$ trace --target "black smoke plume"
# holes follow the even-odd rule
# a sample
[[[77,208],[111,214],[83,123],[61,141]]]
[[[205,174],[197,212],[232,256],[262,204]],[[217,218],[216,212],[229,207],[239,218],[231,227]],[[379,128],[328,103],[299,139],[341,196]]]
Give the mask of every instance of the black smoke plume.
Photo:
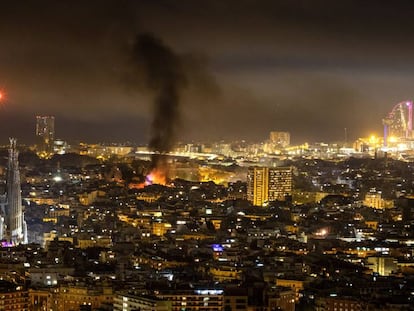
[[[153,116],[150,141],[149,146],[151,150],[156,152],[152,159],[152,169],[157,168],[165,169],[165,153],[169,152],[172,148],[176,138],[176,132],[180,119],[180,102],[183,90],[187,84],[187,78],[181,58],[168,47],[159,39],[150,34],[140,34],[136,38],[133,48],[133,61],[139,73],[143,75],[143,82],[148,89],[152,92],[154,97]]]

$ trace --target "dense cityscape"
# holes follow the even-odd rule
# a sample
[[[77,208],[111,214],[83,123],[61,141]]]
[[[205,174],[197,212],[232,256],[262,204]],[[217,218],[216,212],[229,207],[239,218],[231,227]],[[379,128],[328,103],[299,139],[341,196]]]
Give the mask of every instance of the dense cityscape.
[[[2,150],[3,202],[0,234],[2,238],[0,304],[3,310],[361,310],[412,310],[414,295],[414,192],[414,167],[410,160],[413,150],[406,146],[411,143],[412,128],[399,132],[401,120],[385,124],[400,124],[389,128],[388,141],[369,138],[350,143],[290,145],[290,132],[273,131],[263,143],[232,142],[176,144],[169,153],[160,155],[147,147],[124,144],[87,144],[71,145],[55,136],[55,117],[37,115],[35,135],[37,144],[32,146],[17,145],[14,138]],[[163,156],[162,167],[153,167],[153,157]],[[406,111],[408,127],[411,121],[410,111]]]
[[[303,311],[414,310],[414,139],[413,116],[414,52],[412,17],[413,1],[239,0],[90,0],[86,1],[46,0],[3,0],[0,15],[0,310],[22,311]]]

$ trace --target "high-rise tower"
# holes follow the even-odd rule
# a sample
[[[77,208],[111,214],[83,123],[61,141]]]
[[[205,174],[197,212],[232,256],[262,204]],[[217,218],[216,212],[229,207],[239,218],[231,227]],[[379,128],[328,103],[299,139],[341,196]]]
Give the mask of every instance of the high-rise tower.
[[[36,116],[36,133],[38,148],[38,153],[43,156],[46,157],[50,156],[53,152],[55,131],[54,129],[55,121],[54,116]]]
[[[292,169],[289,167],[277,167],[273,168],[265,167],[252,167],[248,169],[247,188],[247,198],[254,206],[262,206],[268,202],[278,200],[285,200],[286,195],[292,194]]]
[[[266,202],[268,202],[269,198],[269,169],[265,167],[252,167],[248,169],[247,184],[247,198],[253,205],[258,206],[262,206]]]
[[[21,188],[19,167],[18,158],[18,152],[16,146],[16,139],[10,137],[10,144],[6,186],[7,184],[6,191],[5,201],[1,207],[2,218],[0,222],[1,227],[0,231],[1,239],[10,242],[14,245],[27,243],[27,229],[23,211],[21,196]]]

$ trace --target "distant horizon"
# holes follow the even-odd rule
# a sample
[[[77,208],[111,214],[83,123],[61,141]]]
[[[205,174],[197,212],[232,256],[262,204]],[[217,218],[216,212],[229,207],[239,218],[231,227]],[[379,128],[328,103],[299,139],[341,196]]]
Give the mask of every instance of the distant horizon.
[[[109,141],[103,139],[97,140],[65,139],[58,136],[55,141],[59,140],[73,145],[83,144],[94,145],[92,144],[109,145],[120,145],[140,147],[148,147],[149,143],[144,141],[140,142],[129,140],[118,140],[120,141],[113,140]],[[249,140],[241,138],[237,139],[203,140],[183,140],[177,141],[174,145],[174,147],[187,144],[218,144],[216,143],[231,144],[243,143],[250,144],[258,144],[265,143],[269,142],[269,138],[265,138],[262,140]],[[365,136],[361,136],[352,140],[344,141],[346,140],[334,140],[330,141],[322,140],[313,140],[298,142],[293,141],[289,146],[299,146],[305,144],[315,144],[322,143],[344,145],[348,145],[352,144],[361,138],[369,138],[370,134]],[[13,138],[17,139],[17,145],[25,146],[29,147],[36,146],[35,136],[33,136],[33,139],[24,140],[17,136],[11,136],[3,141],[3,143],[0,142],[0,146],[4,147],[8,146],[9,142],[8,138]],[[371,133],[377,137],[382,138],[382,136],[373,132]]]
[[[56,136],[69,141],[78,139],[90,142],[127,140],[145,143],[150,140],[158,113],[154,105],[161,89],[159,83],[169,77],[167,85],[176,87],[169,97],[162,100],[176,103],[176,116],[171,116],[176,140],[224,140],[245,139],[251,141],[264,140],[270,130],[279,129],[291,132],[293,143],[309,141],[342,141],[346,127],[349,140],[382,132],[382,120],[398,102],[414,98],[412,87],[414,83],[414,44],[412,40],[411,22],[414,3],[403,1],[392,3],[373,1],[287,1],[225,1],[213,0],[200,4],[189,0],[143,1],[75,1],[68,5],[59,1],[46,0],[41,6],[34,0],[21,2],[5,1],[0,12],[0,34],[3,40],[0,55],[0,90],[3,94],[0,107],[0,141],[14,135],[24,142],[32,142],[34,115],[54,115],[56,119]],[[137,47],[141,37],[151,38],[163,53],[141,53]],[[157,75],[160,79],[149,82],[149,73]],[[143,55],[154,56],[147,64]],[[171,67],[165,68],[166,60],[170,61]]]

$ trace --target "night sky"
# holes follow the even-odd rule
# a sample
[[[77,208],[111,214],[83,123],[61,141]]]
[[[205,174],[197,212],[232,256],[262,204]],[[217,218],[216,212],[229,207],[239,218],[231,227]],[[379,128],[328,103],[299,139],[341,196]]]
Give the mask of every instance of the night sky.
[[[0,1],[0,89],[7,95],[0,108],[0,144],[6,143],[9,136],[17,137],[21,142],[34,143],[35,114],[56,115],[56,137],[72,141],[130,141],[146,144],[150,136],[153,94],[144,87],[133,69],[133,46],[138,34],[149,33],[172,51],[189,73],[180,98],[180,116],[177,121],[177,139],[182,141],[197,140],[246,139],[252,141],[265,140],[271,130],[290,130],[293,142],[343,140],[345,126],[351,139],[381,132],[381,120],[396,103],[414,97],[414,3],[410,1],[318,1],[215,0],[125,1],[11,1]]]

